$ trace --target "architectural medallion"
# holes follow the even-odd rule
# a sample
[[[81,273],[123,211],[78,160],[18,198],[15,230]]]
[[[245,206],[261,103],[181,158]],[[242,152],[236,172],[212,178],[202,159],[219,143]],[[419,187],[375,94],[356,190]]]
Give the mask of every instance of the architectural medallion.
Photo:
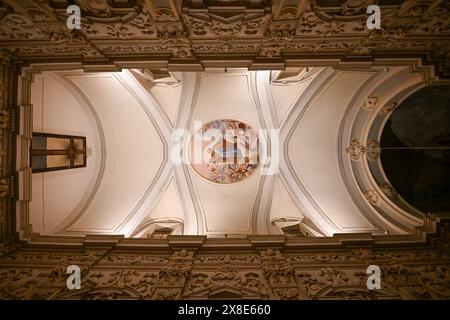
[[[201,129],[197,130],[194,134],[191,140],[190,151],[190,159],[192,166],[197,173],[204,178],[214,183],[227,184],[238,182],[252,175],[256,170],[259,164],[259,140],[257,130],[251,128],[248,124],[235,120],[216,120],[203,125]]]

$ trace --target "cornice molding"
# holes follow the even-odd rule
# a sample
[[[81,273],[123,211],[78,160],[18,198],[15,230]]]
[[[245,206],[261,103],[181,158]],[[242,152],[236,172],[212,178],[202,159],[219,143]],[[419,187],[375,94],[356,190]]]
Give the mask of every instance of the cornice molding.
[[[127,251],[140,250],[170,250],[174,248],[189,248],[203,251],[226,249],[230,252],[234,250],[239,251],[253,249],[276,248],[284,250],[304,251],[346,249],[358,247],[371,248],[391,248],[406,249],[436,246],[439,241],[448,245],[448,230],[449,218],[438,214],[430,214],[425,218],[422,226],[416,228],[412,234],[404,235],[373,235],[369,233],[344,233],[336,234],[331,237],[314,237],[288,238],[284,235],[249,235],[244,238],[209,238],[205,236],[171,235],[166,239],[140,239],[126,238],[120,235],[87,235],[83,237],[69,236],[44,236],[37,234],[33,234],[30,240],[22,240],[18,242],[18,247],[46,250],[59,248],[72,249],[80,249],[87,246],[98,247],[105,246]]]

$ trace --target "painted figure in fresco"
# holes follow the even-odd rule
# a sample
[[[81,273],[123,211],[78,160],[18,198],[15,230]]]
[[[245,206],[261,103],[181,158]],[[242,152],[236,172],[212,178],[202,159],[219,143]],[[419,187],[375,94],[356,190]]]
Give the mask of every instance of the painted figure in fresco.
[[[205,146],[206,156],[203,163],[199,166],[194,166],[197,172],[210,181],[224,184],[237,182],[251,175],[257,168],[259,164],[259,141],[257,132],[243,122],[232,120],[220,120],[208,123],[202,129],[203,139],[206,141],[214,141]],[[205,176],[205,171],[207,171],[207,176]]]

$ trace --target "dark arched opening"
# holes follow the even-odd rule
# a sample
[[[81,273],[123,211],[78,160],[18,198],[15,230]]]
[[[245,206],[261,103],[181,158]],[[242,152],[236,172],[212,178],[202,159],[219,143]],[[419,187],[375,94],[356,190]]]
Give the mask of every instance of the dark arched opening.
[[[446,212],[450,214],[450,87],[438,86],[429,86],[418,91],[403,101],[392,114],[388,120],[383,130],[380,143],[381,151],[381,160],[384,172],[392,185],[405,200],[418,209],[424,212]]]

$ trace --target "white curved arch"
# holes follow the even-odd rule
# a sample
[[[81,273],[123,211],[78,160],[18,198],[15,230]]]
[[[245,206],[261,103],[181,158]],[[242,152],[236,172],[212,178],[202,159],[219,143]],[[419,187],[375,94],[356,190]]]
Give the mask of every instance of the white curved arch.
[[[106,150],[105,143],[104,132],[97,113],[86,97],[61,76],[52,72],[44,72],[41,77],[42,79],[42,90],[44,90],[44,82],[52,81],[55,85],[60,86],[69,94],[64,101],[67,104],[59,106],[58,115],[58,121],[50,128],[47,124],[41,128],[46,132],[63,133],[74,133],[80,135],[84,135],[88,134],[87,141],[88,150],[91,150],[91,155],[88,154],[87,163],[87,167],[70,173],[66,172],[52,172],[37,174],[42,177],[42,189],[43,221],[50,219],[59,221],[49,229],[46,229],[44,224],[42,231],[35,223],[34,230],[44,234],[52,234],[62,232],[65,226],[73,219],[81,214],[89,205],[92,201],[97,191],[103,176],[105,167]],[[92,133],[67,131],[67,127],[57,129],[59,121],[63,121],[66,116],[67,112],[61,114],[61,111],[74,106],[70,103],[70,99],[74,99],[82,114],[85,114],[84,120],[85,126],[92,128]],[[76,178],[85,175],[86,169],[91,171],[88,184],[76,179],[78,188],[65,186],[61,187],[52,187],[60,178],[64,178],[64,183],[74,183]],[[76,199],[76,203],[71,207],[70,200],[70,195],[77,192],[79,188],[83,189],[81,197]],[[47,197],[48,192],[47,187],[54,191],[58,190],[59,198],[56,198],[52,191],[49,191],[50,195]],[[47,106],[53,103],[42,100]],[[61,198],[66,199],[65,203],[58,200]],[[41,114],[42,122],[44,122],[44,114]],[[51,117],[45,121],[52,123]],[[62,90],[57,94],[65,94]],[[59,202],[55,207],[55,201]],[[31,209],[34,210],[33,203]],[[71,119],[65,119],[70,122]]]
[[[289,159],[289,149],[288,145],[291,138],[298,123],[308,107],[312,102],[315,96],[319,95],[338,73],[330,68],[324,68],[312,82],[308,89],[299,98],[295,106],[286,117],[283,127],[280,133],[280,140],[283,142],[280,147],[282,156],[280,163],[280,176],[285,181],[292,196],[296,201],[304,215],[313,221],[314,224],[319,227],[322,233],[330,236],[341,230],[320,208],[315,202],[297,176]]]
[[[82,74],[70,72],[64,76],[86,94],[100,115],[100,119],[106,131],[105,136],[107,153],[105,175],[93,201],[84,212],[69,223],[65,230],[66,233],[118,233],[127,235],[131,231],[127,229],[131,220],[136,216],[147,210],[148,197],[151,192],[158,192],[155,186],[163,173],[167,159],[167,145],[162,138],[162,134],[154,119],[153,115],[139,99],[121,79],[124,74]],[[127,119],[132,120],[133,126],[127,126]]]
[[[404,97],[423,86],[423,77],[419,74],[411,74],[408,68],[402,67],[396,67],[382,71],[371,81],[367,85],[349,105],[346,112],[345,121],[340,124],[339,142],[341,175],[355,202],[362,212],[372,221],[380,227],[380,231],[384,230],[390,233],[409,233],[417,226],[421,225],[422,219],[413,216],[393,203],[381,190],[374,178],[369,166],[369,162],[365,156],[359,161],[351,161],[345,150],[351,140],[357,138],[364,144],[371,139],[380,140],[381,130],[371,134],[372,127],[375,122],[383,128],[387,118],[382,119],[376,114],[394,97]],[[375,206],[367,201],[362,193],[368,190],[373,190],[381,201]],[[377,97],[378,101],[375,109],[370,111],[361,108],[365,99],[369,97]],[[381,168],[380,160],[378,158],[376,165]]]

